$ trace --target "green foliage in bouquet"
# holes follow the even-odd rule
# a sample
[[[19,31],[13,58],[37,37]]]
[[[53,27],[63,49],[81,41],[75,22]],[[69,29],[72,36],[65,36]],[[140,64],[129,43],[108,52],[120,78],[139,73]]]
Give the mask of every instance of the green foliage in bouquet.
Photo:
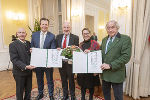
[[[61,56],[65,56],[65,58],[72,59],[73,53],[73,51],[80,52],[80,51],[79,47],[73,45],[73,46],[68,47],[63,50],[61,54]]]
[[[34,30],[31,29],[29,25],[28,27],[32,33],[39,31],[40,31],[40,21],[39,23],[38,19],[35,19],[34,26]]]

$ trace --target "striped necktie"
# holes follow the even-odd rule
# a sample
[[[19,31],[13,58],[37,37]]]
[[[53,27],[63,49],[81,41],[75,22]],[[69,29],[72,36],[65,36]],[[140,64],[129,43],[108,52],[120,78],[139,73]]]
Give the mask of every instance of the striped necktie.
[[[112,43],[112,37],[111,37],[108,43],[107,48],[107,52]]]

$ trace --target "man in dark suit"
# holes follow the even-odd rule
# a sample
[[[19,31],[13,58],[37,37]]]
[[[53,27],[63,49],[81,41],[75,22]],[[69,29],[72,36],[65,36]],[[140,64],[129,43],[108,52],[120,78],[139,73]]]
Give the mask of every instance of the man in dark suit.
[[[69,91],[70,89],[71,100],[75,100],[75,87],[74,78],[74,74],[72,72],[72,64],[68,64],[68,62],[67,61],[63,61],[62,64],[62,68],[59,69],[60,74],[62,82],[63,94],[63,100],[67,100],[68,98],[68,79],[69,81]],[[63,27],[63,34],[61,34],[57,35],[56,40],[56,45],[57,49],[63,48],[61,49],[63,49],[67,47],[68,46],[74,45],[78,46],[79,44],[79,37],[70,33],[71,27],[69,22],[64,22]]]
[[[121,34],[118,32],[119,26],[117,22],[113,20],[110,20],[106,25],[106,30],[108,34],[108,36],[103,39],[102,42],[101,46],[102,52],[102,59],[103,65],[102,63],[101,68],[103,71],[102,75],[101,73],[102,81],[102,87],[105,100],[111,100],[111,86],[112,86],[114,93],[115,100],[123,100],[123,83],[125,79],[126,73],[125,73],[126,71],[125,64],[129,62],[131,55],[131,48],[132,46],[130,37],[126,35]]]
[[[12,61],[13,65],[13,76],[15,80],[16,84],[16,99],[18,100],[30,100],[31,95],[32,83],[32,70],[30,70],[36,67],[30,65],[30,42],[25,40],[26,35],[27,35],[26,31],[22,28],[19,28],[16,34],[18,38],[18,39],[11,43],[10,43],[9,47],[10,59]],[[23,98],[23,93],[25,90],[25,94],[24,99]]]
[[[40,31],[33,33],[31,43],[31,47],[45,49],[54,49],[56,48],[55,41],[55,35],[50,32],[48,32],[49,20],[45,18],[41,18],[40,21],[40,25],[41,31]],[[45,72],[47,80],[49,96],[50,100],[54,100],[53,95],[54,88],[53,77],[53,68],[43,68],[42,66],[35,69],[37,79],[38,87],[38,91],[39,93],[36,99],[38,100],[42,98],[43,98],[44,80],[44,72]]]

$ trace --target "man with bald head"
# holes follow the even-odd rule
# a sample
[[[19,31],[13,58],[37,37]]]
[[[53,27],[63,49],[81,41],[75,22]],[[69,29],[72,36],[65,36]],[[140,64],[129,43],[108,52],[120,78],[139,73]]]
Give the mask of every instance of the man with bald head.
[[[69,81],[69,91],[70,89],[71,100],[75,100],[75,87],[74,78],[74,74],[72,72],[72,64],[68,64],[68,62],[67,61],[63,61],[62,64],[62,68],[59,69],[60,74],[62,82],[63,94],[63,100],[65,100],[69,99],[68,94],[68,79]],[[74,45],[78,46],[79,44],[79,37],[75,35],[71,34],[71,27],[70,22],[64,22],[63,25],[62,30],[63,28],[63,34],[61,34],[57,35],[56,40],[56,45],[57,49],[62,49],[60,48],[64,49],[68,46]]]
[[[30,100],[31,95],[32,83],[32,69],[36,68],[35,67],[30,65],[30,42],[26,40],[25,41],[25,36],[26,38],[27,34],[24,28],[19,28],[17,32],[16,33],[16,37],[17,35],[18,39],[11,43],[10,43],[9,47],[10,59],[13,64],[13,76],[15,80],[16,84],[16,100]],[[23,97],[23,93],[25,90],[25,94]]]

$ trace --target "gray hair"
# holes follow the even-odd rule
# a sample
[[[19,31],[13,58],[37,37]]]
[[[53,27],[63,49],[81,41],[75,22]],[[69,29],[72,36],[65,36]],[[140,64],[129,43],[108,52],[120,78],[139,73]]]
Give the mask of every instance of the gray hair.
[[[63,27],[65,23],[66,24],[67,23],[71,28],[71,22],[69,21],[64,21],[62,25]]]
[[[113,23],[116,27],[118,30],[120,27],[117,21],[113,20],[111,20],[107,22],[105,27],[107,30],[107,27],[109,23]]]

